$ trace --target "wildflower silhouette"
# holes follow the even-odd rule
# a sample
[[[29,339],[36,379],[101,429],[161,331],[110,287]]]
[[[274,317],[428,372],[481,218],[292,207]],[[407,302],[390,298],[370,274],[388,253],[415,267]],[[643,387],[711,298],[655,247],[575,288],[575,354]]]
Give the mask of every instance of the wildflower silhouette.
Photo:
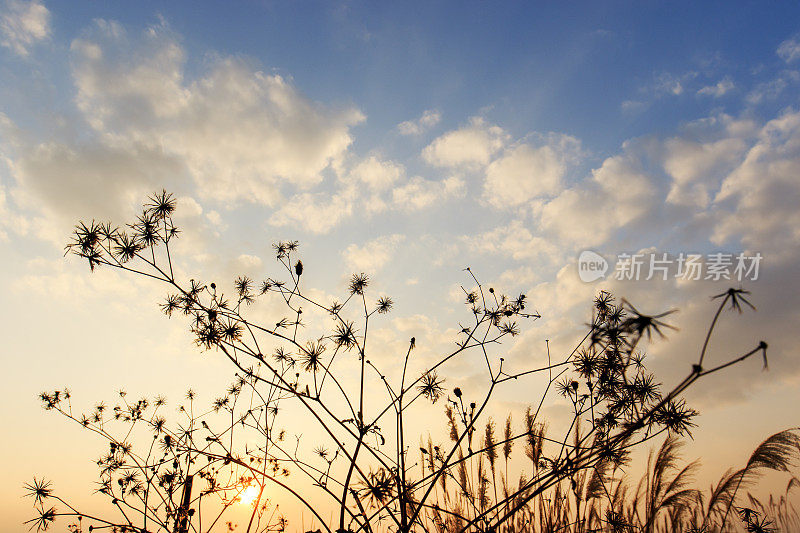
[[[723,294],[697,362],[680,383],[665,391],[646,367],[642,346],[673,328],[662,320],[674,311],[647,315],[603,290],[594,298],[592,323],[571,352],[555,358],[546,343],[547,365],[531,368],[510,368],[502,355],[503,342],[519,334],[524,325],[539,318],[524,294],[512,298],[482,284],[468,267],[470,289],[463,288],[467,319],[459,327],[453,351],[442,354],[420,374],[410,375],[409,364],[420,346],[414,336],[398,356],[396,368],[382,369],[370,358],[374,344],[367,341],[376,321],[392,311],[394,301],[389,296],[369,297],[370,277],[364,273],[352,274],[344,297],[328,302],[311,297],[297,240],[272,245],[281,274],[258,282],[244,275],[234,279],[230,298],[217,284],[177,275],[170,245],[181,233],[172,220],[177,201],[163,190],[151,196],[136,220],[122,229],[106,224],[78,223],[66,251],[88,262],[90,269],[110,268],[156,280],[168,288],[160,309],[169,317],[184,317],[197,345],[230,361],[234,380],[207,409],[191,389],[178,407],[178,421],[168,421],[165,398],[133,400],[122,390],[113,404],[99,403],[87,413],[74,412],[68,390],[41,394],[43,408],[59,413],[105,440],[107,446],[98,460],[100,495],[109,499],[117,514],[95,517],[70,506],[41,478],[26,485],[38,515],[27,523],[42,531],[60,517],[72,518],[72,531],[103,529],[131,532],[205,532],[234,527],[226,517],[244,494],[253,495],[246,532],[285,531],[291,522],[279,508],[284,497],[293,498],[314,518],[310,528],[328,532],[375,533],[379,531],[496,532],[683,531],[726,527],[739,490],[763,470],[787,471],[797,451],[797,433],[790,430],[760,448],[745,468],[730,475],[706,501],[687,484],[694,465],[677,470],[678,438],[690,433],[696,414],[680,395],[701,378],[761,353],[766,362],[766,342],[708,370],[701,367],[711,335],[726,304],[741,313],[747,292],[736,288]],[[487,415],[487,407],[503,385],[534,375],[547,376],[547,385],[530,402],[519,431],[509,415],[500,427]],[[418,459],[406,431],[407,420],[421,403],[443,401],[449,441],[420,440]],[[445,389],[446,369],[472,352],[480,356],[487,390],[479,396],[461,384]],[[665,439],[632,497],[621,473],[634,449]],[[542,416],[543,404],[558,393],[571,408],[566,430],[554,436]],[[263,324],[249,318],[248,309],[261,298],[279,302],[281,311]],[[771,528],[763,510],[735,513],[746,527]],[[291,425],[295,419],[314,424],[318,433],[308,445]],[[309,325],[303,308],[327,314],[331,326]],[[513,455],[518,442],[525,458]]]

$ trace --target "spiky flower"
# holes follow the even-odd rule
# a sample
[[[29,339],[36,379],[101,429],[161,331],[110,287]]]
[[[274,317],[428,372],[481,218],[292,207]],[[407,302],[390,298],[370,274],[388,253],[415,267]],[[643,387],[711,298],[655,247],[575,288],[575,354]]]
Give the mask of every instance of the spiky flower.
[[[317,373],[321,365],[321,357],[326,348],[322,343],[310,341],[301,350],[299,356],[299,360],[302,368],[307,372]]]
[[[417,388],[422,395],[433,403],[436,403],[442,395],[444,390],[441,384],[445,381],[443,378],[439,378],[435,370],[424,373],[421,378],[421,381]]]
[[[176,201],[172,194],[163,189],[160,193],[155,193],[149,197],[149,202],[145,207],[153,214],[156,219],[164,219],[172,215],[176,206]]]
[[[363,273],[359,273],[352,276],[349,287],[349,292],[353,295],[357,294],[362,296],[364,292],[369,283],[369,277]]]
[[[377,305],[377,309],[378,313],[383,314],[388,313],[391,309],[393,305],[393,301],[390,297],[383,296],[378,299]]]
[[[51,483],[42,478],[37,480],[35,476],[32,482],[27,483],[23,486],[26,491],[25,497],[26,496],[34,498],[34,503],[42,505],[45,499],[51,497],[52,493]]]
[[[331,338],[336,345],[347,350],[351,349],[357,345],[357,341],[355,335],[355,328],[353,322],[343,321],[337,324],[334,332]]]

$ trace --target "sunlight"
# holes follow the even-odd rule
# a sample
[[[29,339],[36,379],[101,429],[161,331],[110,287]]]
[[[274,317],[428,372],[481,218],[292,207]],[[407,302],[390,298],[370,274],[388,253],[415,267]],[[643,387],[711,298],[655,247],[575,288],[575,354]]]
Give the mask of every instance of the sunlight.
[[[260,491],[258,485],[250,485],[244,489],[241,493],[239,497],[241,504],[248,505],[252,504],[255,499],[258,498]]]

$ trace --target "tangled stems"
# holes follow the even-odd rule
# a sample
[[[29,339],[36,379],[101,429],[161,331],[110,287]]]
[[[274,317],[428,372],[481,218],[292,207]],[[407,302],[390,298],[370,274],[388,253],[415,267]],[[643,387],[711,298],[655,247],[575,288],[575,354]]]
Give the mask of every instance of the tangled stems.
[[[184,282],[169,246],[179,233],[172,220],[176,200],[164,191],[151,197],[138,219],[123,230],[108,224],[79,224],[66,250],[89,262],[90,269],[111,268],[163,282],[172,292],[161,306],[167,316],[184,315],[199,348],[222,354],[236,370],[233,385],[204,412],[195,412],[193,395],[179,413],[186,418],[174,429],[143,400],[133,405],[124,401],[112,413],[104,408],[80,417],[63,406],[63,392],[43,394],[45,406],[79,422],[116,447],[99,462],[102,493],[113,499],[123,518],[119,523],[95,521],[98,526],[143,531],[211,531],[249,486],[257,489],[246,531],[283,531],[288,521],[263,495],[268,484],[279,487],[311,512],[323,530],[347,532],[388,530],[487,531],[526,531],[534,522],[554,524],[564,483],[571,485],[578,516],[561,524],[562,530],[578,532],[620,520],[616,517],[598,518],[600,500],[610,500],[606,472],[625,463],[629,450],[664,434],[686,435],[696,414],[679,396],[700,378],[766,351],[766,344],[711,369],[701,367],[712,333],[725,306],[741,312],[744,291],[724,292],[692,374],[664,395],[644,364],[640,346],[670,327],[662,321],[670,312],[650,316],[602,291],[595,300],[589,330],[570,353],[553,360],[547,344],[547,365],[510,370],[502,357],[503,342],[519,333],[523,323],[538,319],[523,294],[513,299],[483,286],[470,269],[466,269],[473,289],[463,288],[469,323],[460,326],[455,349],[433,360],[426,370],[412,378],[407,375],[417,345],[413,337],[395,360],[403,359],[401,374],[390,376],[369,357],[382,349],[368,340],[375,320],[392,310],[391,297],[368,298],[370,278],[361,272],[352,276],[345,298],[327,303],[310,296],[304,285],[306,266],[298,257],[297,241],[275,243],[275,257],[283,274],[257,283],[245,276],[237,277],[230,300],[215,283],[205,284],[195,277]],[[486,413],[499,387],[544,373],[548,380],[534,410],[528,409],[522,431],[515,431],[510,416],[500,439]],[[423,446],[420,462],[410,460],[405,420],[423,399],[435,403],[444,398],[451,442]],[[443,374],[449,366],[472,352],[485,362],[486,391],[479,402],[467,402],[460,387],[445,390]],[[562,436],[550,438],[540,417],[542,406],[556,392],[573,410]],[[285,411],[296,413],[297,406],[308,415],[320,434],[311,450],[297,434],[294,447],[287,440]],[[530,477],[511,487],[508,468],[513,446],[521,442],[531,463]],[[248,307],[259,299],[276,299],[281,310],[267,325],[248,318]],[[591,503],[579,486],[589,472],[595,479]],[[307,323],[313,311],[328,316],[330,324]],[[322,519],[331,504],[337,509],[338,519],[330,525]],[[124,435],[114,435],[105,427],[113,422],[125,426]],[[386,391],[384,401],[368,392],[375,383]],[[49,524],[51,518],[40,502],[40,524]],[[192,494],[195,477],[205,484],[198,495]],[[319,492],[307,494],[301,487],[310,482]],[[145,443],[146,452],[133,452],[137,442]],[[140,427],[150,428],[151,438],[142,438]],[[484,443],[475,441],[485,423]],[[499,449],[506,468],[499,470]]]

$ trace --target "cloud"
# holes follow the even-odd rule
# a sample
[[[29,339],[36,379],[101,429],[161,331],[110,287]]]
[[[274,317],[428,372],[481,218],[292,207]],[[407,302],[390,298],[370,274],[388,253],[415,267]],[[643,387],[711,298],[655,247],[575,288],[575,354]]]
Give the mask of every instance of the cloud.
[[[651,177],[644,173],[635,155],[623,153],[606,159],[600,168],[593,170],[590,177],[573,187],[564,191],[544,206],[541,212],[540,221],[543,228],[552,232],[559,238],[581,246],[593,246],[604,242],[609,238],[613,231],[634,221],[645,215],[652,207],[655,199],[656,189]]]
[[[800,41],[796,38],[792,38],[784,41],[780,44],[776,51],[777,55],[787,63],[790,63],[800,58]]]
[[[643,102],[636,100],[626,100],[621,103],[620,108],[623,113],[635,113],[640,111],[644,109],[647,105]]]
[[[7,203],[5,188],[0,183],[0,243],[8,240],[8,235],[7,230],[11,227],[10,221],[11,213]]]
[[[523,265],[516,268],[510,269],[502,272],[498,280],[498,284],[503,287],[505,292],[514,292],[510,289],[519,289],[528,286],[541,279],[541,275],[533,268],[527,265]]]
[[[118,23],[97,21],[90,35],[72,42],[73,74],[78,91],[77,102],[87,121],[102,138],[160,146],[165,153],[180,160],[196,183],[200,196],[226,202],[245,201],[274,205],[279,201],[281,186],[305,188],[318,184],[322,179],[321,173],[343,157],[351,143],[350,127],[363,121],[364,115],[355,108],[332,109],[310,100],[300,93],[287,78],[254,70],[242,60],[228,57],[211,60],[208,69],[194,81],[185,80],[185,53],[178,40],[164,24],[151,27],[139,38],[131,38]]]
[[[400,134],[408,136],[415,136],[420,135],[438,124],[441,119],[441,113],[437,110],[426,110],[418,119],[411,121],[405,121],[399,124],[397,128]]]
[[[790,84],[800,82],[800,72],[787,70],[781,73],[773,79],[765,82],[760,83],[747,95],[746,99],[748,103],[756,105],[765,101],[774,100],[779,97]]]
[[[499,254],[511,257],[518,261],[527,261],[538,260],[556,261],[563,253],[552,241],[541,236],[534,236],[529,229],[525,227],[522,221],[515,220],[510,223],[480,234],[462,237],[461,241],[466,245],[470,253]]]
[[[665,72],[654,74],[652,80],[640,86],[637,91],[639,95],[635,98],[627,99],[621,103],[620,108],[623,113],[630,114],[640,113],[654,102],[665,97],[677,97],[682,95],[691,89],[692,82],[699,74],[694,71],[688,71],[681,74],[676,74]]]
[[[498,126],[487,124],[483,118],[473,116],[467,126],[448,132],[437,138],[423,150],[422,155],[425,161],[432,165],[442,167],[471,167],[487,165],[493,155],[499,151],[507,142],[509,138],[508,134]]]
[[[354,244],[350,244],[342,253],[348,268],[352,271],[359,272],[375,273],[389,262],[398,246],[405,240],[405,236],[400,234],[393,234],[379,237],[368,242],[361,246]]]
[[[642,90],[649,92],[653,92],[656,96],[667,95],[678,96],[684,93],[686,88],[686,84],[697,76],[696,72],[690,71],[680,75],[677,75],[665,72],[658,75],[651,86]]]
[[[382,160],[375,156],[370,156],[357,164],[350,172],[351,177],[361,183],[366,184],[372,191],[382,191],[390,187],[405,175],[405,168],[401,165],[395,162]]]
[[[544,145],[537,146],[527,143],[520,144],[508,149],[488,166],[484,186],[484,194],[490,203],[497,207],[513,207],[528,203],[531,199],[557,194],[562,188],[562,181],[570,162],[576,160],[580,151],[580,141],[572,136],[551,134]]]
[[[284,201],[269,219],[269,223],[276,226],[293,226],[318,234],[329,233],[339,224],[357,212],[362,216],[370,216],[390,209],[408,212],[420,210],[455,197],[463,195],[465,186],[463,179],[454,176],[441,180],[430,180],[417,176],[406,178],[404,166],[392,162],[381,160],[371,155],[357,164],[338,184],[337,192],[301,192]]]
[[[732,81],[729,77],[725,77],[714,85],[706,86],[698,90],[697,94],[702,95],[711,96],[715,98],[719,98],[734,89],[734,85]]]
[[[269,223],[275,226],[294,227],[302,229],[318,234],[324,234],[329,232],[342,221],[352,215],[357,193],[353,187],[347,187],[332,195],[325,193],[301,193],[282,203],[280,207],[269,219]]]
[[[49,10],[37,0],[27,2],[20,0],[6,0],[5,4],[6,12],[0,16],[0,45],[10,49],[20,56],[28,56],[30,47],[48,38],[51,32]]]
[[[670,203],[695,206],[701,208],[707,207],[710,201],[710,194],[718,185],[725,171],[730,171],[740,160],[746,148],[745,139],[734,137],[727,137],[719,140],[708,142],[698,142],[692,139],[680,138],[673,138],[664,142],[663,147],[665,151],[663,161],[664,170],[672,179],[671,187],[666,199]]]
[[[131,208],[139,204],[142,198],[169,181],[176,186],[183,175],[181,165],[154,146],[146,146],[139,143],[106,144],[87,142],[68,143],[56,140],[38,143],[32,141],[22,134],[10,120],[4,120],[3,133],[12,133],[0,142],[0,157],[7,167],[10,195],[14,198],[17,219],[25,219],[38,237],[62,244],[64,237],[77,219],[88,216],[109,221],[123,213],[131,213]]]
[[[730,172],[722,183],[719,192],[714,199],[717,221],[712,240],[716,244],[739,240],[750,249],[772,253],[775,258],[784,257],[800,243],[800,212],[797,208],[800,200],[800,112],[792,111],[770,121],[761,128],[756,141],[749,149],[740,165]]]
[[[465,185],[463,179],[454,176],[441,180],[430,180],[417,176],[406,178],[404,166],[394,162],[382,160],[376,156],[369,156],[359,162],[338,180],[336,192],[301,192],[284,201],[269,219],[269,223],[276,226],[293,226],[319,234],[327,233],[356,212],[365,217],[389,210],[410,212],[420,210],[463,194]]]
[[[23,187],[25,197],[30,206],[38,205],[66,217],[85,215],[86,209],[91,209],[95,217],[108,218],[124,210],[126,205],[159,186],[165,176],[179,173],[180,167],[156,148],[139,145],[120,147],[91,144],[72,146],[57,142],[48,142],[26,148],[14,160],[12,171],[17,183]]]
[[[164,23],[150,27],[141,35],[129,35],[119,23],[99,20],[71,46],[73,76],[77,91],[75,102],[84,122],[71,125],[86,132],[78,138],[53,138],[45,142],[33,141],[4,115],[0,114],[0,126],[3,132],[0,154],[14,183],[8,189],[19,207],[29,210],[31,223],[40,237],[60,241],[76,218],[90,216],[111,220],[138,204],[144,195],[162,187],[218,203],[252,202],[280,207],[271,221],[282,224],[295,223],[319,233],[352,212],[353,192],[344,190],[330,198],[308,191],[323,180],[323,173],[338,173],[352,141],[349,127],[365,119],[356,108],[333,109],[307,99],[286,78],[257,71],[238,58],[212,58],[197,78],[189,81],[185,74],[185,53],[178,39]],[[397,178],[403,167],[376,159],[367,161],[356,173],[372,187],[388,188]],[[290,202],[282,202],[285,192],[292,194]]]
[[[425,208],[452,197],[463,195],[465,184],[462,179],[454,176],[440,181],[429,180],[416,176],[403,185],[392,190],[392,204],[401,210],[412,211]]]

